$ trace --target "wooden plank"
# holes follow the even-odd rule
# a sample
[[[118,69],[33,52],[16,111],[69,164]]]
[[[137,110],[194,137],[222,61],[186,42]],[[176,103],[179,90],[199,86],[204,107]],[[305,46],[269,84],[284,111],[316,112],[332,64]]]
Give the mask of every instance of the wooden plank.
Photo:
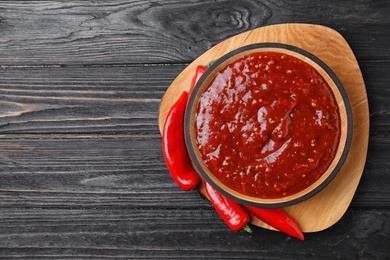
[[[390,24],[389,3],[385,1],[359,1],[352,4],[345,1],[330,3],[322,1],[290,1],[264,2],[247,0],[241,1],[228,0],[220,1],[181,1],[167,0],[156,2],[145,0],[129,2],[123,0],[114,2],[60,1],[0,1],[1,16],[0,65],[22,66],[58,64],[64,65],[81,64],[178,63],[192,61],[213,46],[227,38],[248,30],[271,24],[292,22],[322,24],[341,32],[351,45],[357,56],[362,59],[389,59],[390,51],[387,47],[390,37],[388,30]]]
[[[32,259],[51,259],[55,258],[68,259],[98,259],[102,258],[129,259],[246,259],[293,259],[300,258],[321,259],[342,258],[340,259],[371,258],[384,259],[390,255],[390,250],[387,244],[390,231],[390,210],[379,211],[373,210],[360,211],[350,210],[334,227],[319,233],[306,234],[304,242],[289,237],[281,233],[253,227],[253,233],[234,233],[224,224],[211,206],[202,210],[192,209],[135,209],[131,208],[113,209],[98,208],[85,210],[81,209],[6,209],[0,208],[0,229],[1,233],[0,248],[0,257],[9,258],[16,256]]]
[[[370,113],[370,132],[373,134],[390,134],[390,105],[389,101],[390,91],[389,87],[390,83],[390,76],[388,72],[390,71],[390,62],[386,61],[378,62],[368,62],[361,61],[360,65],[365,82],[368,98]]]
[[[157,134],[157,112],[159,108],[159,102],[167,87],[182,68],[181,66],[139,66],[135,67],[118,67],[78,68],[52,68],[6,69],[0,70],[0,106],[1,110],[0,123],[0,133],[47,134],[59,133],[74,134],[86,133],[95,134]]]
[[[390,183],[390,162],[388,159],[390,152],[390,142],[388,136],[370,136],[369,147],[365,168],[354,198],[352,202],[352,207],[365,208],[369,207],[378,208],[389,208],[390,204],[386,202],[390,196],[390,192],[381,182],[386,184]],[[370,196],[375,193],[374,197]]]
[[[168,87],[179,73],[185,69],[186,65],[173,65],[141,66],[55,68],[6,68],[0,69],[0,134],[125,134],[158,135],[157,122],[157,115],[161,98]],[[370,110],[370,131],[374,134],[390,132],[390,104],[387,100],[390,82],[390,62],[381,62],[361,61],[360,65],[366,86]]]
[[[69,208],[78,209],[99,207],[104,208],[122,208],[126,207],[137,208],[151,207],[156,208],[172,207],[177,208],[202,208],[205,204],[196,191],[186,193],[180,190],[169,175],[161,151],[161,137],[153,137],[135,138],[131,136],[121,138],[113,136],[112,139],[95,138],[53,139],[43,136],[28,140],[16,135],[16,139],[9,139],[3,136],[0,140],[0,203],[3,208],[53,208]],[[390,178],[389,170],[390,166],[386,156],[390,153],[390,143],[386,138],[373,136],[371,140],[366,166],[359,186],[352,203],[352,208],[390,208],[390,192],[387,188]]]

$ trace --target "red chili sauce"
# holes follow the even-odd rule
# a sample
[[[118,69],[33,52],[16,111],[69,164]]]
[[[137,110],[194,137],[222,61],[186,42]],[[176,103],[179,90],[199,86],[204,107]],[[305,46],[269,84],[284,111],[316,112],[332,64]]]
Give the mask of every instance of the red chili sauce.
[[[335,155],[340,137],[340,116],[335,98],[328,84],[312,66],[292,56],[275,52],[260,52],[245,56],[235,61],[219,72],[201,96],[197,109],[196,122],[196,132],[197,144],[203,159],[210,171],[227,186],[241,193],[260,198],[280,198],[301,191],[319,179],[329,166]]]

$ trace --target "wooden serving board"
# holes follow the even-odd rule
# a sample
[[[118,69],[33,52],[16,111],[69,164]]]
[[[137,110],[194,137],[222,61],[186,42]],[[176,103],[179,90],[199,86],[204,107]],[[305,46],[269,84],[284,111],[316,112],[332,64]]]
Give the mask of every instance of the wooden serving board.
[[[335,224],[345,213],[351,202],[363,172],[367,154],[369,130],[369,109],[364,81],[357,61],[350,47],[343,37],[337,32],[324,26],[307,24],[281,24],[263,27],[239,34],[220,43],[203,54],[182,71],[168,88],[161,102],[159,112],[159,127],[161,132],[166,115],[172,104],[176,101],[183,90],[188,90],[197,65],[202,64],[204,65],[239,47],[250,44],[264,42],[274,42],[288,44],[301,48],[315,55],[327,64],[335,73],[343,84],[349,98],[352,109],[354,126],[353,135],[350,151],[343,167],[334,180],[322,191],[310,199],[295,205],[283,209],[296,220],[304,232],[315,232],[323,230]],[[253,217],[252,224],[269,229],[273,229],[259,220]],[[204,193],[203,187],[199,189]]]

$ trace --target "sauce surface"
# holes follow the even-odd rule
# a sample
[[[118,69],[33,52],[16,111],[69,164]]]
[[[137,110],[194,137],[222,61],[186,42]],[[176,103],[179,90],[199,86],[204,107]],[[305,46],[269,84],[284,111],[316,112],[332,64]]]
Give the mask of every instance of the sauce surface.
[[[340,116],[335,98],[329,86],[318,72],[310,65],[292,56],[275,52],[260,52],[245,56],[233,62],[219,72],[201,96],[198,104],[196,118],[196,137],[199,150],[209,170],[225,185],[241,193],[260,198],[280,198],[301,191],[319,179],[329,166],[335,155],[340,137]]]

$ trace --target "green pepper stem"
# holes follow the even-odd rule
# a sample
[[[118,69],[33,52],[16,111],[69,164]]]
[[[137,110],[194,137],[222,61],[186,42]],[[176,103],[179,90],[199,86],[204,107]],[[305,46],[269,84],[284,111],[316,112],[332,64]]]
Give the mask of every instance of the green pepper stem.
[[[241,229],[247,232],[248,233],[252,233],[252,230],[248,224],[247,224]]]

